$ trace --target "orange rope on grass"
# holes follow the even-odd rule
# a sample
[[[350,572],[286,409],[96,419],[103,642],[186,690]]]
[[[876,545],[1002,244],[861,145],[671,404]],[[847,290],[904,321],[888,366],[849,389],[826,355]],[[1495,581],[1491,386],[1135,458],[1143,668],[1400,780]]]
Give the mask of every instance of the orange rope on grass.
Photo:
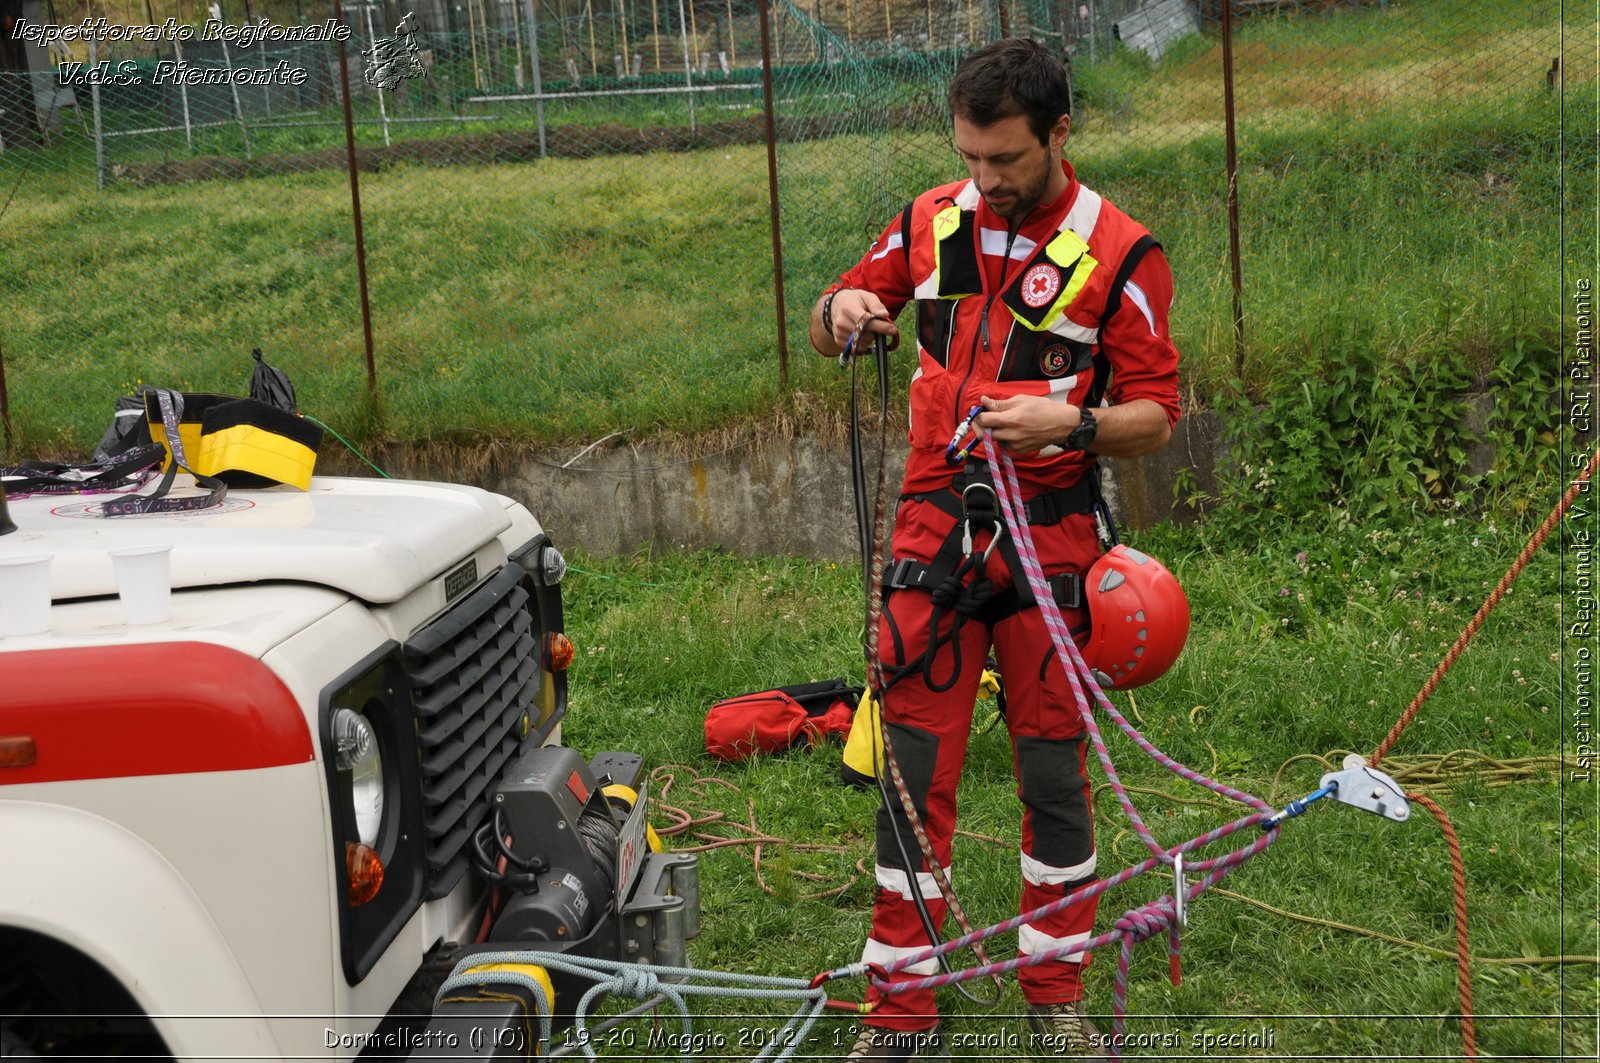
[[[1407,794],[1408,799],[1427,809],[1439,823],[1446,838],[1451,855],[1453,889],[1455,901],[1457,956],[1457,976],[1461,1003],[1464,1058],[1474,1061],[1477,1057],[1474,1016],[1472,1006],[1469,960],[1467,909],[1464,864],[1458,838],[1451,822],[1442,807],[1424,794]]]
[[[1376,767],[1435,690],[1467,645],[1560,520],[1600,465],[1600,450],[1596,450],[1588,464],[1567,490],[1560,501],[1532,536],[1408,707],[1368,760],[1371,767]]]

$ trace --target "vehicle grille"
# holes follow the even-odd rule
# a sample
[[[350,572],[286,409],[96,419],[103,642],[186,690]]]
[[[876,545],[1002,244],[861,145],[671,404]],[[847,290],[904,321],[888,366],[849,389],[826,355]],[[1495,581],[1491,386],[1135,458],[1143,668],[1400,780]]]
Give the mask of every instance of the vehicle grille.
[[[510,561],[497,574],[404,644],[404,659],[415,706],[428,864],[427,900],[450,892],[468,866],[467,846],[474,831],[487,819],[489,789],[524,742],[539,683],[537,652],[539,635],[534,602],[524,584],[526,571]]]

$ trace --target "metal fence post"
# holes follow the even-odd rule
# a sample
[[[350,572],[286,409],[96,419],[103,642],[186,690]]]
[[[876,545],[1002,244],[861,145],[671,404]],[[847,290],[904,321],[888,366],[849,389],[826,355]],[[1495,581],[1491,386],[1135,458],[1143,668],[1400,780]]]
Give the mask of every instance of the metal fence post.
[[[390,130],[383,90],[379,85],[377,95],[385,147],[391,146]],[[370,48],[375,48],[377,39],[375,33],[372,14],[374,4],[369,3],[362,6],[368,33],[367,42]]]
[[[180,76],[179,81],[180,96],[187,147],[193,153],[193,140],[192,121],[187,88],[187,78]],[[180,41],[174,35],[173,45],[180,72],[184,64]]]
[[[772,57],[769,12],[770,0],[759,0],[758,4],[762,49],[763,99],[767,156],[771,234],[773,254],[778,347],[780,364],[780,386],[785,390],[789,388],[787,329],[784,289],[784,277],[776,148],[776,137],[772,82]]]
[[[685,13],[683,0],[678,0],[680,19],[680,33],[684,55],[686,95],[687,99],[691,140],[696,136],[696,126],[692,71],[689,42],[689,28]]]
[[[220,38],[225,66],[228,73],[231,93],[244,145],[246,159],[250,158],[252,154],[248,129],[244,117],[237,84],[233,77],[233,67],[226,37]],[[213,15],[220,23],[222,16],[220,4],[212,4],[211,11]]]
[[[106,184],[105,156],[99,78],[95,77],[90,82],[94,129],[96,170],[98,188],[103,191]],[[96,42],[94,36],[89,37],[89,59],[91,72],[96,69],[98,61]]]
[[[371,312],[365,250],[357,159],[355,145],[346,42],[341,37],[338,42],[341,93],[353,214],[353,223],[369,395],[375,406],[378,396],[377,389]],[[332,0],[333,13],[336,23],[343,25],[342,0]]]
[[[0,421],[3,425],[4,438],[6,449],[10,450],[13,441],[12,437],[13,433],[10,412],[8,391],[5,374],[5,368],[3,347],[0,347]]]
[[[1245,351],[1244,318],[1242,308],[1242,280],[1240,256],[1236,133],[1232,39],[1232,0],[1223,0],[1222,29],[1224,90],[1231,277],[1233,293],[1234,365],[1235,374],[1242,388]]]
[[[522,0],[524,16],[528,29],[533,91],[536,97],[536,112],[540,158],[547,156],[547,139],[545,102],[543,98],[541,61],[539,50],[538,19],[537,5],[531,0]]]

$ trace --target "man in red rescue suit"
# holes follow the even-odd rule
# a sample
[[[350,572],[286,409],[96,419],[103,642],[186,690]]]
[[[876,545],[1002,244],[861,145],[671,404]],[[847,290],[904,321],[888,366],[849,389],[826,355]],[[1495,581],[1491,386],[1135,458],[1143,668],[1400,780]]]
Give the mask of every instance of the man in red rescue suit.
[[[906,671],[886,692],[882,709],[893,748],[939,861],[949,869],[958,785],[977,687],[991,644],[1006,683],[1008,724],[1023,811],[1021,843],[1022,912],[1050,903],[1096,880],[1084,724],[1008,534],[995,534],[996,509],[981,445],[963,466],[947,464],[946,447],[971,408],[1014,457],[1042,570],[1080,647],[1089,631],[1080,578],[1101,554],[1093,507],[1099,496],[1095,456],[1134,457],[1163,448],[1178,417],[1177,354],[1167,330],[1173,283],[1165,257],[1145,229],[1080,181],[1062,155],[1070,124],[1067,72],[1059,60],[1034,41],[1005,39],[964,59],[948,88],[956,147],[970,178],[925,191],[888,224],[860,262],[822,295],[812,312],[810,336],[820,354],[837,356],[859,327],[863,349],[876,333],[899,340],[894,318],[914,300],[918,366],[910,390],[910,451],[892,542],[879,650],[887,677]],[[875,904],[863,962],[887,964],[930,947],[913,892],[919,892],[936,927],[947,910],[898,802],[878,811]],[[1084,1014],[1080,953],[1018,971],[1035,1045],[1060,1058],[1097,1058],[1107,1043]],[[901,1059],[938,1054],[942,1047],[933,990],[873,995],[875,1008],[847,1058]],[[1096,905],[1088,900],[1022,928],[1017,946],[1023,956],[1052,952],[1092,937]],[[931,959],[894,975],[897,982],[938,973]],[[965,559],[961,584],[948,585]]]

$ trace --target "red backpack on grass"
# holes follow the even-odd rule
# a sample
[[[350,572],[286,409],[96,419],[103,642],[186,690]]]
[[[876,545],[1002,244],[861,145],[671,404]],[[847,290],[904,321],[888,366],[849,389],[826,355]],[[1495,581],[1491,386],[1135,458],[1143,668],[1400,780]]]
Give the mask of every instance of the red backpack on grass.
[[[709,755],[731,763],[761,753],[779,752],[803,743],[811,747],[831,735],[843,738],[851,729],[854,712],[864,688],[848,686],[842,677],[814,683],[794,685],[740,695],[718,701],[709,709],[705,722],[706,748]]]

